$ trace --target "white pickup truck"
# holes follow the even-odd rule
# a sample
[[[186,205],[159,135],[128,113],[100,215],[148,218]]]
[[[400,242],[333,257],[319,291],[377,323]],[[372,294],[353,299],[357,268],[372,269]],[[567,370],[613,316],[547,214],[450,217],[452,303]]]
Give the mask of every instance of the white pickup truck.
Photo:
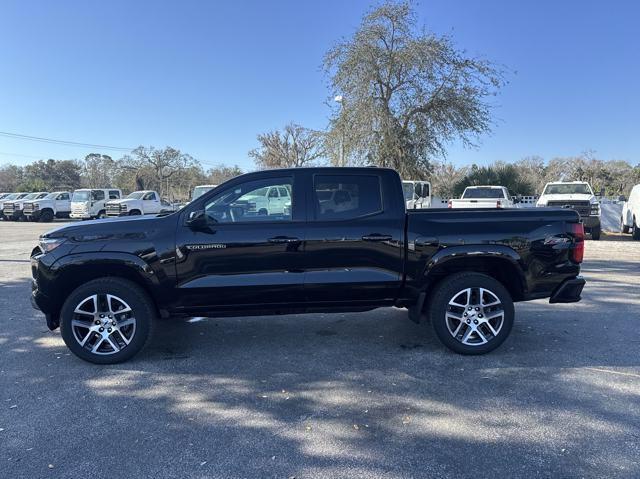
[[[207,192],[213,189],[219,185],[211,184],[209,185],[199,185],[194,188],[192,194],[191,201],[193,201]]]
[[[67,191],[60,191],[50,193],[42,198],[34,200],[25,201],[23,208],[23,214],[26,219],[30,221],[51,222],[55,218],[68,218],[71,211],[71,193]]]
[[[70,218],[75,219],[87,219],[102,218],[106,217],[105,203],[109,201],[121,198],[122,194],[119,189],[79,189],[74,191],[71,201],[71,209]]]
[[[23,219],[23,207],[25,203],[31,200],[38,200],[43,198],[49,194],[48,192],[37,192],[28,194],[12,201],[3,201],[3,215],[5,219],[16,221]]]
[[[551,182],[546,184],[542,194],[538,199],[536,207],[547,207],[566,208],[575,210],[580,216],[586,232],[590,233],[593,240],[599,240],[601,235],[601,223],[600,219],[601,215],[600,205],[589,183],[581,181],[575,181],[571,182]]]
[[[621,220],[621,232],[625,234],[631,233],[634,240],[640,240],[640,184],[633,187],[627,200],[623,205]]]
[[[133,192],[124,198],[107,202],[105,208],[107,216],[112,217],[121,216],[156,214],[174,211],[174,207],[166,201],[162,200],[156,191],[147,190]]]
[[[520,201],[516,198],[513,198],[506,187],[500,186],[468,186],[464,191],[460,199],[450,199],[448,203],[448,208],[513,208]]]

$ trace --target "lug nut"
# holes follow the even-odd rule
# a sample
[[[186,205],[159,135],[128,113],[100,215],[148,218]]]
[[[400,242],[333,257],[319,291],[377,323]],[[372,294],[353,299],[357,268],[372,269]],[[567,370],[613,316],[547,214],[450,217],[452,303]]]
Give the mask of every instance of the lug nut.
[[[111,333],[112,332],[112,328],[108,328],[107,331],[107,332]]]
[[[465,317],[469,316],[468,315],[466,312],[462,315]]]
[[[480,311],[478,310],[481,308],[477,307],[475,309],[476,311]]]
[[[467,319],[466,322],[468,324],[470,324],[470,319]]]
[[[95,320],[95,324],[98,325],[102,323],[98,320]]]
[[[474,324],[478,325],[477,324],[479,323],[478,320],[474,320]]]
[[[104,330],[103,326],[102,328],[101,326],[99,329],[99,332],[103,332]]]
[[[470,311],[473,309],[470,305],[468,308],[469,312]]]
[[[104,318],[106,316],[104,314],[100,314],[100,318]]]
[[[112,321],[111,325],[112,323],[112,326],[116,326],[117,322],[116,324],[116,321]]]
[[[108,315],[108,318],[111,319],[112,319],[112,315]]]
[[[478,318],[483,318],[483,315],[482,314],[478,314]]]

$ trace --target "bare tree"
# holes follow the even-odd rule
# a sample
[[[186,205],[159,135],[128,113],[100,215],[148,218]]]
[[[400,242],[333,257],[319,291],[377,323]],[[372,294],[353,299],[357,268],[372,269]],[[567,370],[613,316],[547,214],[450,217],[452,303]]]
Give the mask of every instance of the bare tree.
[[[261,169],[297,167],[315,165],[325,154],[323,133],[303,127],[290,122],[282,131],[276,130],[258,135],[259,147],[250,151],[249,156],[253,158],[257,167]]]
[[[491,105],[489,100],[503,84],[502,73],[492,62],[468,56],[464,51],[457,50],[448,37],[440,37],[417,27],[414,13],[409,2],[387,2],[367,13],[353,37],[336,45],[325,55],[324,67],[331,80],[332,95],[342,99],[341,107],[335,111],[330,125],[334,135],[345,139],[351,162],[370,163],[394,168],[407,177],[415,177],[430,170],[433,157],[444,157],[447,143],[456,139],[468,146],[473,146],[481,135],[491,130]]]
[[[230,166],[223,164],[218,164],[208,170],[207,175],[209,183],[218,185],[226,181],[242,174],[242,170],[236,165]]]

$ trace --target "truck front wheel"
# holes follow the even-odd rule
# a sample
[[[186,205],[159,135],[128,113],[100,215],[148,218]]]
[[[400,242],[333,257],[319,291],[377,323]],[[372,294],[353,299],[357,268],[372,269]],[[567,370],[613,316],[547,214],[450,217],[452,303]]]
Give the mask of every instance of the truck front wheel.
[[[54,214],[52,210],[48,209],[41,211],[39,219],[40,222],[49,222],[53,221],[54,217]]]
[[[594,227],[591,230],[591,234],[592,240],[600,240],[601,234],[601,226],[599,225]]]
[[[514,319],[514,308],[512,299],[509,293],[501,283],[487,275],[469,272],[454,274],[442,280],[436,287],[430,297],[428,307],[428,314],[436,335],[445,346],[458,353],[468,355],[482,354],[492,351],[503,343],[510,333]]]
[[[638,227],[636,218],[634,216],[633,221],[633,223],[631,232],[633,241],[634,240],[640,240],[640,228]]]
[[[77,356],[87,361],[98,364],[113,364],[128,360],[143,348],[150,334],[153,320],[156,315],[154,306],[146,293],[136,283],[120,278],[108,277],[91,281],[76,288],[67,298],[60,313],[60,326],[62,338],[70,350]]]

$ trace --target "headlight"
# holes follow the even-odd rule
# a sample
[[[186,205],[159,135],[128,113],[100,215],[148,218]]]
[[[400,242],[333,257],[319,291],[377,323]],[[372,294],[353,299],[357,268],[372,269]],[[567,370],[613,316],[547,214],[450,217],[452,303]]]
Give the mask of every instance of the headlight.
[[[591,205],[590,215],[599,216],[600,214],[600,205],[597,203],[595,203]]]
[[[126,211],[127,209],[127,205],[125,204],[121,204],[120,206],[120,210]]]
[[[40,238],[39,243],[41,249],[45,254],[52,251],[59,246],[65,241],[65,238]]]
[[[33,208],[35,209],[39,209],[40,207],[41,206],[37,203],[35,203],[34,205],[33,203]]]

